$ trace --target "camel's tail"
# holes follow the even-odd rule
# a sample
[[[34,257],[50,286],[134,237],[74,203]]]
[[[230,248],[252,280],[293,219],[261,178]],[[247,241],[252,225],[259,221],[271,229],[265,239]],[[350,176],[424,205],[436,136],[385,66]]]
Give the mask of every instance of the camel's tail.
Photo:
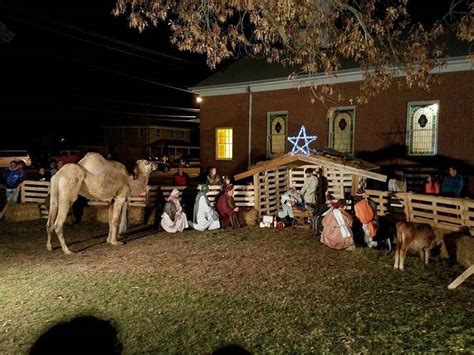
[[[49,211],[47,225],[47,229],[50,230],[52,229],[56,220],[58,214],[59,204],[59,182],[60,178],[58,174],[57,174],[51,178],[50,186],[49,203]]]

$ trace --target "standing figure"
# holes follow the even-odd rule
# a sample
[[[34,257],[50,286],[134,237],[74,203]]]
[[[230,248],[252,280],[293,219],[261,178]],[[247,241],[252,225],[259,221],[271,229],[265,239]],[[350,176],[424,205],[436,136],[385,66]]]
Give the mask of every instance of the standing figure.
[[[194,206],[192,227],[197,230],[202,231],[208,229],[210,230],[219,229],[220,227],[219,217],[216,211],[211,207],[210,203],[206,194],[209,190],[209,186],[205,184],[201,186],[200,191],[196,197]]]
[[[181,232],[189,226],[186,216],[182,208],[179,200],[180,192],[178,189],[173,189],[164,207],[164,211],[161,218],[161,225],[166,232],[172,233]]]
[[[20,186],[23,181],[25,177],[25,173],[18,165],[17,161],[11,161],[9,167],[3,172],[3,176],[4,182],[6,189],[6,194],[7,202],[12,203],[17,203],[19,195],[20,190]]]
[[[220,223],[222,228],[240,228],[240,224],[238,216],[239,208],[235,206],[234,195],[234,186],[230,184],[225,188],[225,192],[221,195],[217,201],[216,208],[219,215]]]
[[[175,186],[188,186],[189,184],[189,175],[185,172],[184,171],[184,166],[180,165],[178,168],[178,172],[173,175],[173,182]]]
[[[322,222],[323,226],[323,234],[321,238],[322,243],[333,249],[342,250],[344,249],[349,250],[355,249],[352,230],[351,230],[353,219],[345,209],[345,200],[341,199],[332,204],[332,210],[324,217]]]
[[[211,168],[207,177],[206,176],[206,181],[207,185],[220,185],[222,184],[222,180],[220,176],[218,175],[217,170],[214,166],[213,168]]]
[[[456,197],[460,197],[464,184],[464,180],[462,176],[458,172],[456,167],[452,166],[449,169],[449,174],[444,180],[441,186],[443,196]]]
[[[440,185],[435,179],[433,176],[429,175],[428,175],[425,181],[424,188],[424,193],[429,194],[435,195],[439,195],[441,190]]]
[[[313,174],[314,170],[311,168],[307,168],[305,171],[304,183],[300,191],[300,193],[303,197],[306,208],[314,209],[316,202],[316,192],[318,184],[318,178]]]

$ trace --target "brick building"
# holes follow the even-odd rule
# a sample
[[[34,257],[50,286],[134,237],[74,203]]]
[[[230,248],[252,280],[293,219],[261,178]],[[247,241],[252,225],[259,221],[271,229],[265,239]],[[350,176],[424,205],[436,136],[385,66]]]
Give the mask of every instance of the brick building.
[[[311,103],[310,85],[315,84],[333,84],[347,97],[355,97],[363,76],[359,69],[345,69],[332,76],[321,75],[288,80],[291,70],[256,59],[242,59],[210,77],[192,88],[202,96],[200,120],[201,167],[216,166],[222,174],[235,174],[245,170],[251,164],[291,149],[286,138],[297,134],[302,124],[306,126],[308,134],[319,136],[311,148],[329,147],[355,156],[363,152],[379,150],[392,145],[405,145],[405,157],[416,159],[422,158],[431,159],[441,156],[461,160],[474,165],[474,75],[473,66],[465,56],[448,58],[446,66],[438,71],[440,83],[433,86],[429,92],[417,88],[409,89],[400,89],[395,85],[370,100],[369,104],[355,104],[351,106],[325,106],[319,102]]]

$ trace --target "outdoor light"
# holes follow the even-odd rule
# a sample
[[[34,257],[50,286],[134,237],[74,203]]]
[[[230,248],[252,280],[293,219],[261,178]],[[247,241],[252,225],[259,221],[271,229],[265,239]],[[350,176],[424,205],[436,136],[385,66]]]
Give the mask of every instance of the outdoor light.
[[[202,97],[198,96],[196,99],[196,101],[197,103],[201,103],[203,101]]]
[[[293,144],[293,149],[292,147],[291,155],[294,155],[298,153],[302,153],[306,155],[310,155],[310,151],[309,144],[317,139],[317,136],[308,136],[307,137],[305,128],[303,124],[300,129],[298,136],[294,137],[288,137],[288,141]],[[301,146],[298,144],[301,139],[303,142]]]

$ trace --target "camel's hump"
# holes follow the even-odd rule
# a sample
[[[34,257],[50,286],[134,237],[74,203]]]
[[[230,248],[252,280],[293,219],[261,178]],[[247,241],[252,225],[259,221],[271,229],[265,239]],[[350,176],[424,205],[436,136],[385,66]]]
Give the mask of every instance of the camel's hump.
[[[110,171],[119,172],[128,176],[128,173],[125,167],[122,163],[105,159],[101,154],[94,152],[88,152],[78,163],[78,165],[82,166],[89,172],[109,170]]]

